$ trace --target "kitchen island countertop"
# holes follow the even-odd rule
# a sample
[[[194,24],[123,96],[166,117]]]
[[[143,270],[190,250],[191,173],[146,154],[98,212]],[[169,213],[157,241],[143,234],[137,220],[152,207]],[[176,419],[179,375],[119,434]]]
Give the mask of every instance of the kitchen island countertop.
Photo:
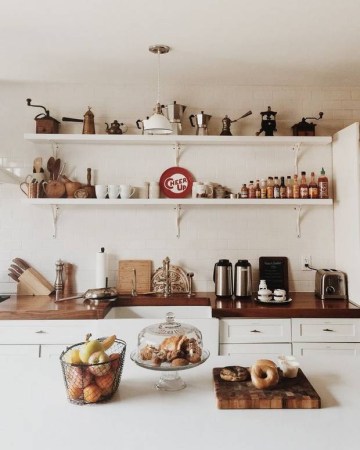
[[[0,367],[0,381],[3,388],[0,426],[1,448],[19,450],[25,448],[61,450],[67,448],[93,450],[122,448],[128,450],[153,450],[166,447],[176,450],[203,448],[209,450],[238,447],[248,450],[274,449],[279,450],[336,450],[341,448],[352,450],[358,448],[360,440],[360,430],[357,425],[360,399],[360,392],[358,388],[359,358],[343,357],[317,359],[300,358],[300,366],[322,399],[322,408],[310,410],[217,410],[211,368],[240,363],[237,359],[228,357],[212,357],[201,366],[180,373],[187,384],[186,389],[176,392],[159,392],[153,387],[160,373],[138,367],[127,357],[119,390],[111,401],[103,404],[80,406],[71,404],[67,401],[59,360],[55,358],[45,359],[3,357]]]
[[[0,320],[83,319],[103,319],[113,307],[130,306],[207,306],[211,304],[213,317],[284,318],[360,318],[360,307],[346,300],[321,300],[315,297],[313,293],[304,293],[298,292],[290,294],[293,301],[284,305],[272,304],[261,304],[250,298],[241,300],[237,299],[217,298],[210,292],[200,292],[189,299],[184,295],[177,295],[168,298],[144,296],[133,297],[129,296],[120,296],[117,300],[100,302],[96,305],[92,305],[83,299],[71,300],[55,303],[54,297],[46,296],[19,296],[13,295],[8,299],[0,303]]]

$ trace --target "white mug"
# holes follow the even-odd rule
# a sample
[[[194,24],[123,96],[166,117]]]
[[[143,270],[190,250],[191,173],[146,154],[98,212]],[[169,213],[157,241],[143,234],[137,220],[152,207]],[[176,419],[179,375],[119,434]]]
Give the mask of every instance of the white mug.
[[[155,199],[160,197],[160,191],[159,182],[155,181],[151,181],[149,185],[149,196],[150,200],[151,198]]]
[[[114,199],[118,198],[120,190],[119,189],[119,185],[114,185],[110,184],[112,185],[108,185],[108,194],[110,199]]]
[[[206,198],[207,196],[207,187],[206,185],[202,183],[198,183],[196,186],[196,197],[199,198]]]
[[[100,199],[104,199],[108,193],[108,186],[106,185],[95,185],[95,188],[96,198]]]
[[[130,185],[126,185],[122,184],[124,185],[120,185],[120,197],[123,199],[127,199],[132,198],[135,192],[135,188]]]
[[[144,199],[148,199],[149,197],[149,185],[148,183],[144,183],[142,186],[138,186],[134,188],[135,190],[134,198]]]

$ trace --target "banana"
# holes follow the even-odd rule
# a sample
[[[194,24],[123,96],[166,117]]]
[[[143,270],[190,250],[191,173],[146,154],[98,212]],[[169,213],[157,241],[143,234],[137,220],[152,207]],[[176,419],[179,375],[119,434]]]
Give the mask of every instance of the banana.
[[[114,343],[116,339],[116,335],[113,335],[106,338],[102,341],[101,342],[102,345],[104,350],[108,350]]]

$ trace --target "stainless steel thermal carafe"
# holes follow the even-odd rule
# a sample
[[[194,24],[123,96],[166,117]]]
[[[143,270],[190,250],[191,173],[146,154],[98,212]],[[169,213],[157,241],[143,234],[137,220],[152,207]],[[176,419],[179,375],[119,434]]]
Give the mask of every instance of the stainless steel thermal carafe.
[[[232,264],[229,260],[225,259],[220,259],[216,264],[215,262],[214,269],[213,278],[215,285],[215,292],[216,296],[221,297],[231,297],[233,292],[233,283]]]
[[[247,260],[240,260],[235,264],[234,273],[234,293],[236,297],[248,297],[252,295],[252,270],[250,262]]]

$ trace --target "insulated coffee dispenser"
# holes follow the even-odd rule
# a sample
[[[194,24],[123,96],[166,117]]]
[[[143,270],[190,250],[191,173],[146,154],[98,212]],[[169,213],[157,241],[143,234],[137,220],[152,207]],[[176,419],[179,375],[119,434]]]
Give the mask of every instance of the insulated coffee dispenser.
[[[234,293],[236,297],[250,297],[252,294],[252,268],[250,262],[247,260],[240,260],[235,264],[234,273],[235,273],[234,278]]]
[[[220,259],[216,264],[215,262],[214,269],[213,278],[215,285],[215,292],[216,296],[221,297],[231,297],[233,292],[233,283],[232,268],[232,264],[229,260],[225,259]]]

